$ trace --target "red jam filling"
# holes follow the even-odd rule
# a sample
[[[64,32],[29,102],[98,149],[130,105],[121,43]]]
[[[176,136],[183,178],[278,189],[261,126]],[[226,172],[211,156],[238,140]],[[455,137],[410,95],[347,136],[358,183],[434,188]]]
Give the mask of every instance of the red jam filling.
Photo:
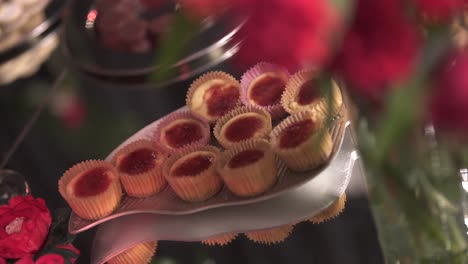
[[[208,110],[208,114],[211,116],[216,116],[220,117],[224,115],[236,107],[239,97],[239,90],[236,86],[229,84],[217,84],[210,87],[208,91],[205,93],[207,106]]]
[[[313,121],[310,119],[309,119],[293,124],[286,128],[283,132],[280,139],[280,148],[291,148],[296,147],[307,140],[313,132],[315,126]]]
[[[175,177],[190,176],[194,176],[199,174],[204,171],[210,167],[213,161],[213,156],[207,155],[197,155],[186,160],[181,164],[174,170],[173,174]]]
[[[154,168],[156,163],[154,162],[157,157],[157,153],[150,149],[140,149],[135,151],[134,151],[127,155],[122,161],[119,165],[119,170],[123,172],[128,174],[133,175],[144,173]]]
[[[239,153],[232,158],[229,162],[229,167],[235,169],[233,168],[237,168],[249,165],[256,162],[261,159],[264,155],[263,151],[257,150],[246,150]]]
[[[199,124],[191,122],[181,122],[171,127],[165,131],[165,137],[168,145],[173,148],[179,148],[200,140],[203,136],[202,130]]]
[[[225,136],[227,140],[234,142],[238,142],[242,140],[248,139],[254,136],[257,131],[262,128],[263,123],[261,119],[257,117],[253,116],[243,117],[239,118],[231,123],[226,129]]]
[[[316,86],[313,80],[306,81],[308,82],[303,83],[299,89],[298,100],[297,102],[301,105],[306,105],[311,103],[315,100],[320,97],[320,94],[319,94]]]
[[[109,170],[105,168],[96,168],[89,171],[82,175],[77,181],[74,187],[74,192],[77,197],[85,197],[94,196],[99,194],[107,190],[111,183],[110,177],[108,176]]]
[[[274,105],[280,103],[281,97],[284,90],[286,84],[283,79],[278,76],[265,76],[256,82],[251,89],[250,94],[250,99],[254,101],[257,105],[264,106]]]

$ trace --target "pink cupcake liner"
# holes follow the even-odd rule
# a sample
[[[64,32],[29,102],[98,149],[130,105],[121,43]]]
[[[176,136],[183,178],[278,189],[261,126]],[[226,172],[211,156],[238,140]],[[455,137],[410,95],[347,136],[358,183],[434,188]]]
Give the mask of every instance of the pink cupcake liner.
[[[247,106],[253,105],[248,101],[247,95],[248,89],[252,81],[263,74],[271,72],[278,73],[284,76],[286,83],[290,75],[287,69],[281,66],[265,62],[260,62],[254,66],[244,73],[241,79],[241,99],[243,104]],[[255,105],[254,106],[267,111],[270,113],[273,119],[278,119],[284,117],[286,113],[279,101],[276,105],[265,106]]]
[[[163,118],[157,126],[155,130],[155,144],[156,148],[162,151],[167,153],[172,154],[179,152],[190,147],[196,146],[200,146],[208,144],[210,140],[210,127],[206,119],[199,115],[189,111],[182,111],[178,112],[175,112]],[[174,148],[167,145],[163,142],[161,142],[161,137],[162,131],[166,126],[179,119],[188,119],[193,120],[201,124],[202,128],[202,138],[178,148]]]

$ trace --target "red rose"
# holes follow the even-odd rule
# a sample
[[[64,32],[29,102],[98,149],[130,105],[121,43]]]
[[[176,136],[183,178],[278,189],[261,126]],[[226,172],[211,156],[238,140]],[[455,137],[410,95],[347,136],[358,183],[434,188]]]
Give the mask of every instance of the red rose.
[[[445,132],[451,132],[458,135],[464,135],[465,138],[468,138],[468,102],[468,52],[459,52],[458,54],[450,55],[439,70],[437,71],[439,74],[434,82],[433,94],[430,103],[432,119],[436,128],[441,129]]]
[[[282,65],[293,71],[310,64],[317,66],[322,64],[329,58],[332,37],[340,25],[340,20],[337,12],[333,8],[327,0],[255,0],[235,0],[238,12],[243,14],[249,18],[241,29],[238,35],[243,41],[239,51],[235,58],[241,65],[249,67],[261,61],[266,61]]]
[[[59,248],[69,250],[78,255],[80,254],[80,251],[76,248],[72,245],[74,244],[68,243],[70,244],[62,245],[58,245],[55,247]],[[75,263],[76,259],[77,258],[73,258],[69,259],[72,264]]]
[[[14,263],[17,264],[34,264],[34,262],[32,258],[33,257],[29,255],[27,256],[22,258],[16,262]]]
[[[35,199],[29,195],[25,197],[21,196],[14,197],[10,200],[9,205],[0,206],[0,257],[8,259],[14,259],[21,258],[34,253],[38,251],[42,245],[47,235],[51,222],[50,212],[46,206],[44,200],[40,199]]]
[[[58,254],[53,253],[51,254],[47,254],[42,256],[36,260],[35,264],[64,264],[65,262],[65,260],[63,256]]]
[[[422,40],[416,25],[409,22],[406,18],[400,1],[388,0],[357,0],[355,19],[345,37],[340,51],[333,65],[335,72],[348,82],[356,92],[367,97],[379,98],[392,85],[407,78],[415,65]]]
[[[2,258],[0,258],[0,264],[6,264],[6,260]]]
[[[422,16],[423,14],[426,18],[435,22],[446,22],[458,12],[462,10],[465,4],[465,0],[416,0],[416,6],[420,9]]]

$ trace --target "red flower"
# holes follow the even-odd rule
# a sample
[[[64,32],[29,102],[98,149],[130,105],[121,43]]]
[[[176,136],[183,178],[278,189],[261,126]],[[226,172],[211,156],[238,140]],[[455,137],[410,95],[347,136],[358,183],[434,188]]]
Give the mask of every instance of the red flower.
[[[0,206],[0,257],[8,259],[14,259],[21,258],[34,253],[38,251],[42,245],[47,235],[51,222],[50,212],[46,206],[44,200],[40,199],[35,199],[31,196],[22,197],[18,196],[11,199],[9,205]]]
[[[237,10],[249,18],[238,34],[244,40],[235,59],[244,66],[250,66],[262,61],[267,61],[285,66],[294,71],[306,64],[321,65],[329,56],[332,36],[340,24],[338,15],[328,1],[322,0],[249,0],[235,0]]]
[[[350,30],[346,35],[340,51],[334,63],[335,71],[350,84],[357,92],[368,97],[380,97],[389,86],[405,79],[410,73],[416,61],[421,42],[420,36],[416,27],[406,19],[399,1],[389,0],[357,0],[356,16]]]
[[[443,130],[452,132],[458,135],[467,135],[468,129],[468,71],[468,52],[461,52],[457,54],[449,56],[447,60],[439,70],[440,75],[435,79],[433,93],[430,104],[432,119],[436,127]]]
[[[465,4],[465,0],[416,0],[416,5],[420,10],[422,14],[430,20],[437,22],[445,22],[458,12],[462,10]]]
[[[58,254],[52,253],[51,254],[47,254],[42,256],[36,260],[35,264],[64,264],[65,262],[65,260],[63,256]]]
[[[0,264],[6,264],[6,260],[2,258],[0,258]]]
[[[31,255],[29,255],[27,256],[22,258],[16,262],[14,263],[17,264],[34,264],[34,260],[33,260]]]
[[[87,116],[87,106],[83,99],[79,95],[72,93],[63,93],[56,95],[52,103],[52,110],[55,115],[60,119],[67,128],[72,129],[77,129],[81,128],[84,124],[86,120]]]
[[[74,244],[68,243],[70,244],[62,245],[58,245],[56,246],[57,248],[69,250],[78,255],[80,254],[80,251],[76,248],[72,245]],[[75,263],[76,259],[77,258],[73,258],[69,259],[72,264]]]

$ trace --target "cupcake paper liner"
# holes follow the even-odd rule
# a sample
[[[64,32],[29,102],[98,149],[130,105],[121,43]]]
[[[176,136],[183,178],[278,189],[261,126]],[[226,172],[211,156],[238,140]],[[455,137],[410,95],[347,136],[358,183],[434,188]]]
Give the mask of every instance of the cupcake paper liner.
[[[341,214],[343,211],[345,207],[346,201],[346,193],[343,193],[334,203],[327,208],[322,211],[321,213],[309,219],[309,221],[315,224],[318,224],[334,218]]]
[[[322,97],[313,101],[312,103],[305,105],[299,105],[296,101],[302,85],[306,82],[312,79],[316,73],[316,70],[306,69],[308,70],[302,70],[291,76],[287,84],[284,92],[281,99],[281,103],[286,112],[292,114],[304,111],[317,111],[326,116],[329,114],[335,116],[339,111],[343,103],[341,92],[336,82],[332,79],[332,90],[331,109],[328,108],[329,99],[325,97]]]
[[[163,172],[169,184],[176,194],[183,200],[191,202],[197,202],[207,200],[216,194],[222,188],[222,181],[215,168],[216,161],[219,157],[220,150],[213,146],[206,145],[208,146],[200,146],[188,148],[182,152],[172,156],[163,164]],[[191,176],[173,177],[170,172],[174,164],[180,159],[192,153],[201,151],[206,152],[211,152],[215,154],[215,159],[211,166],[206,170],[196,175]]]
[[[222,153],[217,165],[217,169],[226,185],[231,192],[239,196],[244,197],[256,196],[263,193],[272,188],[278,178],[277,171],[277,166],[275,156],[266,140],[258,139],[252,139],[236,144],[230,149]],[[254,150],[256,149],[262,150],[264,153],[264,157],[252,164],[238,168],[229,168],[228,163],[234,156],[243,151],[248,150]]]
[[[283,76],[286,83],[289,77],[289,73],[287,69],[283,67],[273,64],[265,62],[260,62],[254,66],[244,73],[241,79],[241,100],[245,106],[253,105],[248,99],[248,92],[250,84],[258,77],[264,74],[269,73],[277,73]],[[268,106],[262,106],[255,104],[254,105],[259,108],[263,109],[269,112],[274,120],[284,117],[286,113],[281,103],[276,104]]]
[[[152,241],[150,242],[141,243],[133,247],[126,250],[115,256],[106,263],[110,264],[146,264],[150,263],[152,258],[156,251],[157,247],[157,241]]]
[[[207,116],[208,114],[203,111],[195,109],[194,108],[192,100],[195,93],[198,88],[204,84],[210,81],[218,79],[226,82],[235,86],[239,88],[239,92],[241,92],[240,85],[238,81],[231,75],[221,71],[215,71],[209,72],[201,76],[193,82],[188,90],[186,100],[186,105],[191,111],[196,113],[202,116],[207,119],[209,123],[213,124],[221,117]],[[235,106],[229,111],[231,111],[241,105],[241,101],[240,96]]]
[[[271,133],[272,125],[270,113],[266,111],[253,106],[243,106],[245,107],[240,107],[232,111],[226,115],[221,118],[216,124],[214,128],[213,133],[215,137],[221,145],[225,148],[229,148],[233,145],[240,142],[233,142],[223,138],[221,135],[222,130],[224,126],[227,123],[235,117],[244,114],[249,113],[253,113],[261,115],[267,119],[267,126],[265,130],[261,133],[251,138],[268,138],[270,131]]]
[[[153,142],[148,140],[138,140],[127,145],[120,149],[113,157],[112,162],[116,167],[119,172],[122,185],[129,196],[138,197],[147,197],[158,193],[163,190],[166,185],[166,181],[162,173],[162,164],[167,159],[167,155],[161,152],[156,149]],[[158,154],[155,163],[156,163],[154,167],[146,172],[138,174],[128,174],[119,170],[119,163],[129,154],[140,149],[150,149]]]
[[[272,244],[276,244],[282,242],[292,233],[294,226],[295,225],[287,225],[277,228],[254,231],[245,233],[245,234],[248,239],[257,243],[265,244],[269,245]]]
[[[238,235],[238,233],[228,233],[230,234],[226,234],[214,237],[201,241],[203,244],[211,246],[216,246],[216,245],[220,246],[224,246],[235,240]]]
[[[287,167],[294,171],[306,171],[317,167],[327,161],[332,153],[333,143],[331,136],[323,123],[323,118],[320,113],[306,111],[308,112],[300,112],[290,116],[284,120],[273,129],[270,135],[270,142],[275,153],[286,163]],[[317,126],[315,132],[307,140],[296,147],[284,149],[279,147],[280,139],[284,130],[291,125],[307,119],[312,119]]]
[[[97,220],[109,215],[119,206],[122,194],[118,171],[109,162],[98,160],[89,160],[77,164],[65,172],[59,181],[59,191],[62,196],[67,202],[75,213],[81,218],[89,220]],[[107,190],[97,195],[81,198],[70,193],[71,186],[68,184],[73,184],[73,180],[86,172],[96,168],[104,168],[114,175],[114,176]]]
[[[199,146],[208,144],[210,140],[210,128],[208,123],[205,118],[197,114],[187,111],[178,111],[180,112],[175,112],[164,117],[157,126],[155,132],[155,142],[156,148],[164,152],[171,154],[182,151],[185,149],[195,146]],[[179,148],[174,148],[169,146],[160,140],[164,129],[173,122],[180,119],[188,119],[193,120],[201,124],[202,132],[202,138],[198,140],[186,145]]]

